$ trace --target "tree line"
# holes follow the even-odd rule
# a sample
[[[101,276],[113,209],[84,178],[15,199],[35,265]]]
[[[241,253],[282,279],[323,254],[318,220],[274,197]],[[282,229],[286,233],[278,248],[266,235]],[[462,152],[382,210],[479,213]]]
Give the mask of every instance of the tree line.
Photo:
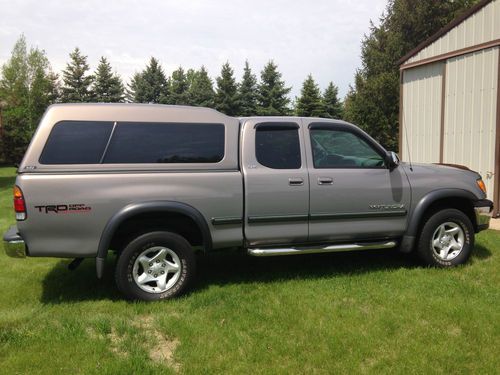
[[[399,59],[466,9],[475,4],[479,0],[390,0],[377,26],[372,23],[361,45],[361,66],[356,72],[353,83],[343,103],[339,98],[338,89],[331,81],[323,92],[310,74],[304,81],[299,96],[292,101],[290,97],[291,87],[287,86],[274,61],[268,61],[257,78],[246,61],[241,81],[237,82],[233,69],[229,63],[225,63],[215,81],[210,77],[205,67],[185,70],[180,67],[167,76],[157,58],[152,57],[144,69],[133,75],[127,85],[114,71],[109,61],[104,57],[100,59],[97,68],[92,72],[84,54],[77,48],[70,53],[68,63],[60,75],[53,71],[44,51],[37,48],[28,48],[25,37],[21,36],[15,45],[10,58],[2,67],[0,78],[0,120],[2,125],[3,141],[0,151],[0,159],[10,163],[19,161],[22,156],[43,113],[49,104],[61,102],[125,102],[178,104],[211,107],[231,116],[280,115],[316,116],[330,118],[342,118],[358,125],[376,138],[387,149],[394,150],[398,149],[399,77]]]
[[[47,106],[54,103],[84,103],[88,102],[119,103],[123,102],[202,106],[213,108],[229,116],[282,115],[317,116],[332,118],[342,118],[342,105],[338,93],[338,87],[331,82],[322,93],[311,74],[305,79],[300,96],[294,102],[288,97],[292,87],[287,86],[276,64],[271,60],[262,68],[259,81],[246,60],[241,81],[237,82],[234,71],[229,62],[223,64],[219,75],[213,81],[203,65],[198,70],[177,68],[168,77],[157,58],[152,57],[142,71],[135,73],[126,86],[105,57],[101,57],[95,70],[91,71],[87,58],[78,47],[69,54],[69,60],[60,76],[54,72],[44,51],[34,47],[28,48],[26,38],[22,35],[15,44],[10,59],[3,65],[0,80],[0,104],[2,128],[2,144],[3,156],[6,162],[18,162],[23,155],[37,125]]]

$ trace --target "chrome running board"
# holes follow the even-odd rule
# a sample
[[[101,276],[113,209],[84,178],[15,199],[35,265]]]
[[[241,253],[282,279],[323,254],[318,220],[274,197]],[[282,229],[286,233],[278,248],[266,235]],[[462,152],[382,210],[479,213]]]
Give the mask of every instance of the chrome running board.
[[[279,248],[247,248],[248,255],[261,257],[268,256],[295,255],[298,254],[327,253],[334,252],[342,252],[359,250],[380,249],[387,249],[396,247],[397,243],[394,241],[384,241],[380,242],[360,243],[349,244],[327,245],[320,247],[301,247]]]

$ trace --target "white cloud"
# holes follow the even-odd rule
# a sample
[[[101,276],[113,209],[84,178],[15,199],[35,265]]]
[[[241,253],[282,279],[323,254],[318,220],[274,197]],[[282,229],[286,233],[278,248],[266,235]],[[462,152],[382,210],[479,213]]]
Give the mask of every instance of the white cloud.
[[[343,96],[353,80],[355,70],[360,64],[360,45],[364,34],[368,32],[370,18],[377,22],[385,6],[386,0],[313,0],[309,1],[283,0],[266,1],[222,0],[200,0],[96,1],[72,1],[0,0],[2,19],[0,26],[0,64],[8,59],[12,46],[21,33],[25,34],[29,42],[45,49],[55,71],[64,68],[70,51],[77,45],[89,58],[89,62],[94,68],[101,55],[107,56],[114,67],[125,79],[143,68],[151,56],[158,57],[167,73],[181,65],[186,68],[196,68],[204,64],[213,78],[218,74],[222,63],[229,60],[239,77],[246,58],[256,74],[270,58],[277,63],[287,83],[293,86],[292,95],[298,95],[303,78],[311,72],[323,89],[331,81],[337,84]]]

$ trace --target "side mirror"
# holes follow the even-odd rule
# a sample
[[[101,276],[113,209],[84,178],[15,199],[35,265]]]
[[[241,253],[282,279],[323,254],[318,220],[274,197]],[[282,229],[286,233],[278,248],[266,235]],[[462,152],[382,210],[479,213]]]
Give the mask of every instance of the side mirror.
[[[399,167],[400,161],[399,157],[395,152],[391,151],[387,153],[386,158],[386,163],[391,170],[396,168],[398,165]]]

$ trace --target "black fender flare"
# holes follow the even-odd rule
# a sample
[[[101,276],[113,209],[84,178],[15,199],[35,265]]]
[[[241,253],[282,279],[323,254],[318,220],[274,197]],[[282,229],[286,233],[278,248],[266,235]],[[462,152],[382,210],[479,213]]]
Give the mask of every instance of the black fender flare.
[[[414,246],[418,232],[419,226],[424,216],[425,212],[432,204],[441,199],[450,198],[463,198],[469,200],[472,204],[476,201],[481,200],[476,195],[469,191],[461,189],[451,188],[442,189],[434,190],[428,193],[422,198],[420,200],[412,211],[410,215],[406,232],[401,241],[401,251],[406,253],[411,252]]]
[[[148,202],[133,203],[126,206],[112,216],[108,221],[101,235],[96,258],[96,272],[99,279],[103,277],[105,261],[112,238],[119,225],[126,220],[136,215],[151,212],[177,213],[186,215],[192,219],[198,226],[202,234],[203,245],[206,252],[212,249],[212,239],[209,227],[207,222],[203,215],[195,208],[185,203],[170,201],[146,201]]]

